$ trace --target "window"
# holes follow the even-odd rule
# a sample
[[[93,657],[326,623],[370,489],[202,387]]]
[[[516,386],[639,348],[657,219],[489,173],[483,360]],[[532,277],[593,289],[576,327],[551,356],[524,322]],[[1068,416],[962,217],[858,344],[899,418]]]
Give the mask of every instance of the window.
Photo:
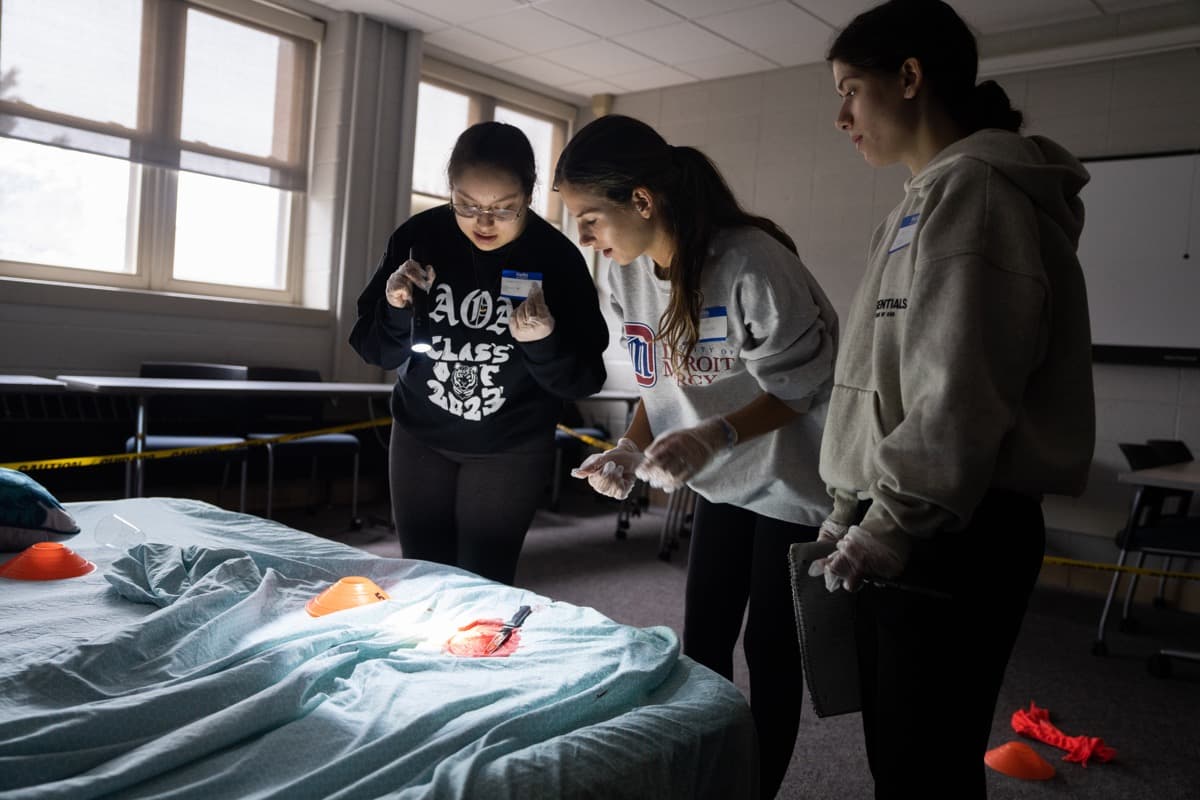
[[[560,197],[550,189],[553,168],[566,139],[569,116],[550,104],[550,112],[521,105],[520,100],[541,105],[530,93],[512,91],[518,102],[511,103],[502,84],[482,80],[462,80],[462,74],[455,74],[459,81],[451,82],[426,79],[421,82],[418,97],[413,180],[412,212],[416,213],[446,202],[449,198],[446,170],[450,154],[457,137],[471,124],[490,119],[519,127],[529,140],[534,152],[537,175],[531,206],[538,214],[557,227],[561,227],[563,213]],[[484,88],[462,88],[467,82]]]
[[[4,0],[0,7],[0,275],[296,303],[298,292],[315,42],[310,20],[297,17],[294,31],[266,25],[253,17],[257,4],[224,0]]]

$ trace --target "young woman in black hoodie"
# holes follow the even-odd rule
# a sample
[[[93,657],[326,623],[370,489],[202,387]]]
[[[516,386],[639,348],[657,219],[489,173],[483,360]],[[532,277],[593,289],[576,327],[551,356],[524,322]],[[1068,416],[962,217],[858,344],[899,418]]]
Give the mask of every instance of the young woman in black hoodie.
[[[458,566],[499,582],[513,582],[523,540],[552,471],[555,427],[565,401],[593,395],[606,380],[602,356],[608,337],[591,275],[578,248],[529,208],[536,177],[532,147],[518,128],[495,121],[470,126],[457,140],[448,165],[451,202],[413,216],[391,235],[378,269],[358,300],[358,319],[349,341],[367,363],[397,371],[390,450],[391,501],[404,556]]]

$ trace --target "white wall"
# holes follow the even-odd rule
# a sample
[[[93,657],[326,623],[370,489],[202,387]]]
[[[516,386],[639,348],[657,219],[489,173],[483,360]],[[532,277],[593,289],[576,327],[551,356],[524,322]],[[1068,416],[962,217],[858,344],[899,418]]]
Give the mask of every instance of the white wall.
[[[826,65],[813,65],[618,96],[612,111],[636,117],[656,127],[672,144],[697,146],[715,160],[745,206],[780,223],[796,241],[803,259],[844,317],[861,273],[871,230],[901,198],[907,170],[899,166],[876,170],[867,166],[833,124],[838,100]],[[1051,136],[1081,157],[1136,154],[1200,148],[1200,52],[1191,50],[998,77],[1027,121],[1026,132]],[[1115,474],[1126,467],[1116,443],[1154,438],[1180,438],[1200,455],[1200,370],[1099,365],[1095,368],[1098,438],[1089,489],[1081,499],[1052,498],[1046,506],[1048,524],[1055,529],[1110,537],[1123,520],[1130,491],[1116,482]]]

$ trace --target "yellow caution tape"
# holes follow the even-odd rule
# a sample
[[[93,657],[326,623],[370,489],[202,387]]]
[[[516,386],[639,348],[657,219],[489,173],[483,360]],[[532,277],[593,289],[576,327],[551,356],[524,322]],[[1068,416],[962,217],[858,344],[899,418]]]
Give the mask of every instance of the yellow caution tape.
[[[240,443],[97,456],[53,459],[0,464],[0,467],[21,471],[68,468],[118,463],[140,460],[156,460],[207,453],[243,449],[247,447],[292,441],[325,434],[345,432],[392,424],[391,417],[258,439],[250,439]],[[1189,580],[1200,580],[1200,574],[1085,561],[1055,556],[1044,556],[1043,563],[1047,565],[1077,567],[1149,577],[1162,577]],[[559,423],[557,429],[589,445],[605,451],[613,449],[614,444],[574,430]]]
[[[40,460],[0,464],[0,467],[21,471],[48,470],[121,463],[142,460],[156,460],[209,453],[244,449],[248,447],[292,441],[315,436],[389,425],[392,421],[391,417],[275,436],[276,437],[250,439],[235,443],[129,453]]]
[[[1162,577],[1189,580],[1200,580],[1200,574],[1166,570],[1161,570],[1112,564],[1085,561],[1061,557],[1046,556],[1042,559],[1044,564],[1052,565],[1078,567],[1107,571],[1125,573],[1148,577]]]
[[[585,443],[598,448],[604,451],[614,449],[615,445],[606,441],[576,431],[562,424],[557,424],[557,429]]]

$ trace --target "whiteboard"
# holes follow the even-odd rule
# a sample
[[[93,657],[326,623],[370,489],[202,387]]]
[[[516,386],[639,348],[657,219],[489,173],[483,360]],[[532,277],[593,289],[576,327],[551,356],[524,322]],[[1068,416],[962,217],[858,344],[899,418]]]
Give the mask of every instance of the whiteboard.
[[[1087,285],[1093,344],[1145,348],[1200,349],[1200,253],[1195,250],[1200,231],[1200,154],[1188,154],[1091,161],[1084,163],[1092,178],[1081,192],[1086,217],[1078,252]]]

